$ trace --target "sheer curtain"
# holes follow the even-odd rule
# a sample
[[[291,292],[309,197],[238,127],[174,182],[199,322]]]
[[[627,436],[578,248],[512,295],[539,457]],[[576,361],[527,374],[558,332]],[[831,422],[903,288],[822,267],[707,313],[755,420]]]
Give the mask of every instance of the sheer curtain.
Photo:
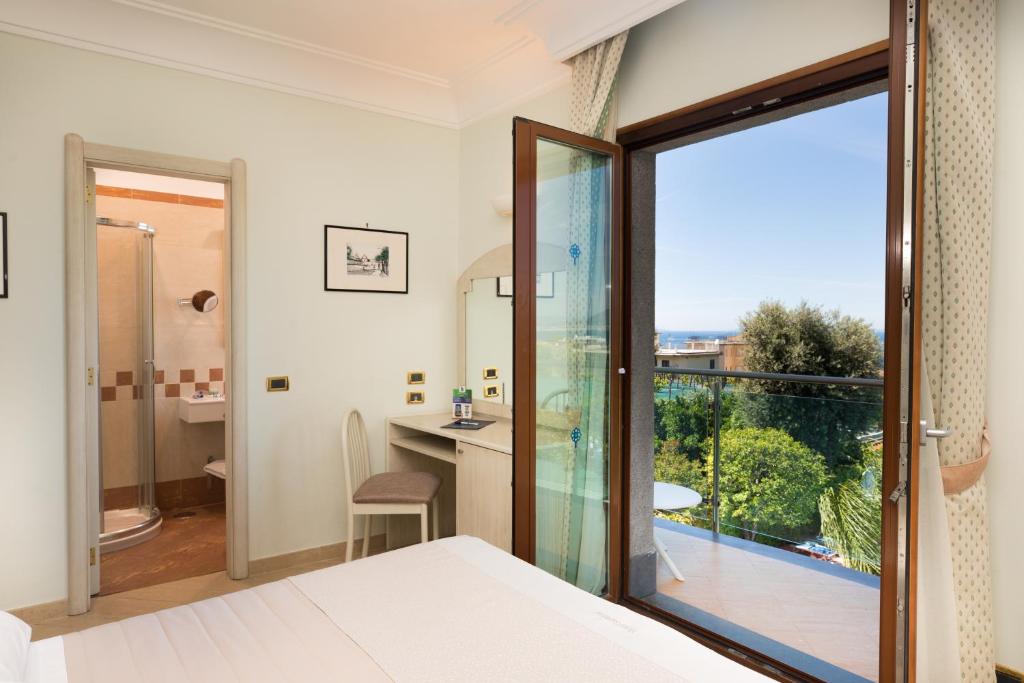
[[[928,7],[928,61],[926,114],[923,327],[924,358],[935,425],[954,429],[953,435],[922,452],[922,477],[933,481],[936,463],[928,461],[930,453],[944,467],[946,520],[955,602],[960,670],[963,681],[992,681],[994,674],[994,645],[986,483],[981,474],[987,454],[985,411],[989,269],[991,234],[994,131],[994,84],[995,0],[931,0]],[[942,508],[928,507],[927,490],[922,490],[921,527],[922,560],[928,556],[927,545],[942,541],[933,516]],[[935,578],[933,571],[919,562],[923,582]],[[920,589],[919,604],[936,598]],[[935,607],[921,604],[923,611]]]
[[[567,445],[562,478],[563,489],[559,551],[554,574],[594,594],[606,590],[608,541],[608,477],[609,325],[609,295],[607,287],[611,259],[607,217],[610,170],[606,159],[581,151],[570,158],[568,234],[566,318],[568,343],[566,357],[568,382],[567,413],[575,424],[568,426],[571,445]],[[628,33],[619,34],[568,60],[572,70],[570,110],[570,129],[595,138],[613,134],[610,125],[618,68]]]

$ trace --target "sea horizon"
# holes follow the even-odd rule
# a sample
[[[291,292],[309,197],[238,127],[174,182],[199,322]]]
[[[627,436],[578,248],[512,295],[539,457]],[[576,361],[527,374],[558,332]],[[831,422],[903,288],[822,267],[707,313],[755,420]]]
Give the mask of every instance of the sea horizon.
[[[666,345],[688,341],[702,341],[718,339],[723,339],[740,334],[740,329],[734,329],[730,330],[656,330],[660,344]],[[873,330],[880,341],[884,341],[884,330]]]

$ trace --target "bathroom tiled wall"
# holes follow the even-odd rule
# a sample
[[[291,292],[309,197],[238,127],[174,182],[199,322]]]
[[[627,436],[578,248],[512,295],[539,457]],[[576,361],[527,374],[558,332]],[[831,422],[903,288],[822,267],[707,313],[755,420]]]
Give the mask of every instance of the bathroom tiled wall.
[[[154,352],[156,368],[155,405],[157,492],[167,508],[169,496],[184,504],[198,495],[208,502],[202,491],[185,492],[199,486],[206,490],[206,478],[201,468],[211,459],[224,458],[224,426],[222,422],[194,424],[182,422],[178,417],[178,397],[191,395],[196,389],[224,391],[224,306],[203,314],[188,306],[179,306],[176,299],[190,297],[197,291],[208,288],[224,298],[224,216],[223,201],[116,188],[98,188],[96,196],[97,215],[116,219],[141,221],[154,226]],[[104,489],[120,489],[137,485],[137,432],[139,401],[137,349],[139,311],[137,275],[139,237],[131,231],[100,227],[97,242],[100,277],[100,371]],[[212,481],[209,488],[223,497],[223,485]],[[118,499],[113,490],[107,498]]]

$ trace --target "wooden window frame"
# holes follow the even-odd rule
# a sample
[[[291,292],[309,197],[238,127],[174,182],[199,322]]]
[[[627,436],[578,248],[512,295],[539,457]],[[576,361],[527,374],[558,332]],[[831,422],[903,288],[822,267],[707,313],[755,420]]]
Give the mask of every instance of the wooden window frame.
[[[906,7],[897,2],[892,4],[892,43],[898,47],[891,51],[888,39],[829,59],[617,130],[617,141],[624,149],[625,197],[622,244],[631,245],[631,172],[634,153],[753,117],[758,117],[886,79],[889,93],[903,93],[906,52]],[[886,239],[886,318],[885,367],[892,378],[883,389],[884,450],[891,454],[883,464],[882,491],[889,491],[897,486],[900,427],[899,403],[901,359],[900,288],[902,261],[902,167],[904,98],[889,97],[889,124],[888,199]],[[629,578],[629,516],[630,467],[624,462],[618,468],[621,473],[622,548],[619,594],[623,604],[686,634],[723,655],[779,680],[815,680],[809,674],[694,624],[628,594]],[[895,563],[897,554],[896,511],[894,505],[882,505],[882,564],[886,571],[880,587],[880,682],[895,681],[896,585]],[[626,368],[632,367],[630,339],[631,304],[630,281],[630,252],[626,249],[622,280],[623,319],[627,324],[618,330]],[[622,385],[621,453],[630,453],[630,374],[625,375]],[[911,553],[908,570],[910,590],[908,595],[909,631],[913,633],[915,563]],[[915,538],[916,487],[910,487],[910,528],[911,548]],[[909,680],[913,680],[913,635],[908,638]]]

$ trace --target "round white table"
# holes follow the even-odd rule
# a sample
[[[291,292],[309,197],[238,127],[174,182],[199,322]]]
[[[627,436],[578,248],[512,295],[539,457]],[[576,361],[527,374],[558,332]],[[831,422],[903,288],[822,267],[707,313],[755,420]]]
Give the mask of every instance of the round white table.
[[[668,511],[676,511],[696,506],[702,502],[702,496],[697,492],[689,488],[676,484],[654,481],[653,506],[655,510]],[[676,580],[684,582],[684,578],[670,557],[664,544],[655,533],[654,541],[657,552],[669,568]]]

